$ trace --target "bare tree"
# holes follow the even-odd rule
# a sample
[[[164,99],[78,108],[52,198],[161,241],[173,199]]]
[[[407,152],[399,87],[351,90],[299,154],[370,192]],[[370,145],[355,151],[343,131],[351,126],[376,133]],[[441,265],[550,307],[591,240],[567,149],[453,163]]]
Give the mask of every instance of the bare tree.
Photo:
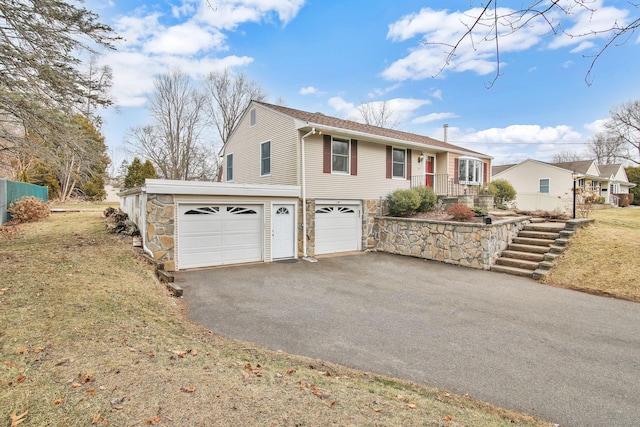
[[[602,3],[591,0],[553,0],[549,1],[539,0],[529,0],[521,3],[521,8],[516,10],[507,7],[499,6],[497,0],[487,0],[480,8],[478,14],[474,14],[469,24],[464,24],[466,29],[460,38],[453,44],[435,41],[425,44],[442,45],[447,49],[447,56],[440,72],[450,65],[463,41],[469,40],[474,47],[481,42],[489,42],[495,45],[495,53],[497,68],[494,77],[489,86],[493,85],[500,75],[500,40],[531,25],[535,21],[541,21],[548,26],[550,33],[554,35],[563,34],[571,38],[592,38],[596,36],[606,37],[606,41],[592,57],[592,61],[585,77],[585,83],[591,85],[591,73],[597,61],[608,48],[627,42],[640,26],[640,17],[626,23],[621,23],[616,20],[603,29],[586,30],[578,33],[571,33],[563,27],[563,18],[583,12],[594,14]],[[631,1],[627,3],[630,7],[640,8],[640,3]]]
[[[611,112],[611,118],[606,126],[608,134],[621,145],[619,157],[640,165],[640,100],[636,100],[624,103],[614,108]]]
[[[194,88],[190,78],[180,71],[173,71],[159,76],[154,83],[155,89],[151,96],[149,109],[154,121],[151,125],[133,127],[130,131],[129,143],[134,146],[137,154],[152,161],[160,177],[179,180],[210,179],[215,175],[215,165],[209,160],[214,157],[212,151],[201,142],[201,135],[206,123],[204,109],[206,98]]]
[[[387,99],[386,101],[365,103],[361,104],[357,109],[365,123],[370,125],[392,129],[397,128],[400,122],[399,118],[394,117],[394,112],[390,102]]]
[[[218,131],[219,143],[224,145],[232,132],[239,122],[243,114],[252,100],[262,101],[266,98],[266,94],[257,82],[251,81],[242,73],[232,76],[227,68],[221,72],[211,72],[205,80],[208,101],[207,106],[210,118]],[[217,169],[216,181],[220,181],[222,171],[220,159],[217,159]]]
[[[260,86],[256,82],[248,80],[246,76],[242,73],[235,76],[231,75],[227,68],[222,72],[213,72],[209,74],[205,80],[209,100],[208,107],[211,118],[218,131],[219,138],[222,144],[226,143],[229,136],[239,121],[242,115],[252,100],[262,101],[266,98],[266,94]]]
[[[583,159],[583,157],[580,153],[569,150],[564,150],[555,154],[552,158],[552,163],[561,163],[568,162],[579,161]]]
[[[587,144],[587,151],[591,157],[596,159],[598,163],[603,165],[620,163],[621,159],[624,159],[625,147],[625,142],[608,131],[603,131],[591,136]]]

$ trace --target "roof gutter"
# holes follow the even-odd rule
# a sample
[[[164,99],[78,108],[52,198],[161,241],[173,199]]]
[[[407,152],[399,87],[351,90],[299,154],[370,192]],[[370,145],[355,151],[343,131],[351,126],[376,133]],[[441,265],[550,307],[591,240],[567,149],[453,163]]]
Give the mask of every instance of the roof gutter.
[[[408,148],[420,150],[431,149],[438,151],[447,152],[463,155],[475,155],[474,157],[489,159],[493,159],[493,157],[471,150],[467,151],[442,147],[409,141],[401,139],[381,136],[369,133],[356,131],[340,128],[296,120],[296,126],[298,130],[303,131],[310,128],[322,133],[335,134],[358,137],[368,141],[389,144],[401,145]]]

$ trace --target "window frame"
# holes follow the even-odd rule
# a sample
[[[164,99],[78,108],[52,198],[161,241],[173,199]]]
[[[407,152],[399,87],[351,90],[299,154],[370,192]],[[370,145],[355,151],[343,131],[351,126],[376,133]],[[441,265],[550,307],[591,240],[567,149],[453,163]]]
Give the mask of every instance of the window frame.
[[[350,175],[351,171],[351,139],[345,138],[336,137],[332,136],[331,141],[331,173],[339,174],[344,175]],[[346,170],[338,170],[334,169],[334,157],[338,156],[345,159]],[[334,153],[334,142],[346,143],[347,147],[346,154]]]
[[[539,181],[538,192],[541,194],[550,194],[550,178],[540,178]],[[546,181],[546,190],[548,191],[543,191],[543,181]]]
[[[392,147],[391,154],[391,175],[392,179],[406,179],[407,165],[407,150],[404,148]],[[394,153],[397,151],[403,153],[403,159],[402,163],[395,161]],[[402,175],[395,175],[395,166],[402,164]]]
[[[226,171],[225,175],[226,177],[226,182],[232,182],[234,177],[234,154],[232,153],[228,153],[225,157],[225,161]],[[231,159],[231,162],[229,162],[229,159]],[[229,163],[231,163],[231,166],[229,166]]]
[[[483,161],[479,158],[467,156],[457,158],[458,166],[458,174],[457,178],[459,184],[468,185],[482,185],[484,182],[484,170],[485,166]],[[463,161],[465,166],[463,169]],[[464,169],[464,175],[462,174]],[[465,179],[461,179],[463,176]]]
[[[271,157],[272,159],[271,140],[260,143],[260,171],[261,177],[267,176],[271,176]],[[269,150],[268,157],[264,157],[263,148],[268,143]],[[265,172],[265,161],[268,161],[268,171]]]

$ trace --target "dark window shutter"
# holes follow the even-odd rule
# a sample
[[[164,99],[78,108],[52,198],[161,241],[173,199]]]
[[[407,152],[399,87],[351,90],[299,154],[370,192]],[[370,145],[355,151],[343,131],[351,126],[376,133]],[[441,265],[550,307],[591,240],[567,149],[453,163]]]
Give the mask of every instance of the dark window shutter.
[[[454,175],[453,179],[454,183],[459,183],[459,158],[455,158],[457,159],[454,159]]]
[[[331,173],[331,146],[332,140],[330,135],[325,134],[323,137],[323,173]]]
[[[386,178],[391,180],[392,176],[392,147],[390,146],[386,146]]]
[[[489,168],[488,163],[483,162],[483,170],[484,168],[483,175],[483,181],[484,183],[488,183],[488,172]]]
[[[352,138],[351,143],[351,149],[350,170],[350,174],[353,175],[357,175],[357,145],[358,141]]]
[[[406,178],[407,180],[411,180],[412,170],[412,150],[407,148],[406,153]]]

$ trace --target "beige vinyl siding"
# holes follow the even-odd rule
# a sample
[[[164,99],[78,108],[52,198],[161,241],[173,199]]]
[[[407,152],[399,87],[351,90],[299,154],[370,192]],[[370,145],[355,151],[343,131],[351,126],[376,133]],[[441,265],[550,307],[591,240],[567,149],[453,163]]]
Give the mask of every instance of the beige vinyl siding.
[[[449,153],[440,153],[436,155],[435,162],[435,173],[439,175],[445,174],[449,175],[447,179],[451,179],[454,173],[454,170],[449,168],[448,163],[450,155]]]
[[[571,204],[572,194],[572,181],[571,172],[555,167],[542,164],[538,162],[526,161],[495,176],[494,179],[504,179],[511,183],[517,192],[516,203],[518,208],[524,210],[543,210],[552,211],[556,209],[564,210]],[[543,194],[539,192],[540,179],[549,179],[549,193]]]
[[[358,140],[358,160],[357,175],[323,173],[323,135],[315,135],[305,139],[306,175],[307,198],[345,199],[377,199],[385,196],[392,191],[399,188],[410,188],[410,180],[404,179],[386,179],[386,146]],[[415,173],[417,162],[412,164],[412,174]],[[411,157],[415,159],[416,153],[413,149]]]
[[[297,140],[297,132],[292,119],[257,105],[256,110],[256,125],[250,126],[250,112],[245,115],[233,134],[225,149],[223,178],[226,182],[226,153],[234,153],[233,182],[243,184],[269,184],[298,185],[298,170],[296,161],[299,157],[299,152]],[[261,176],[261,144],[267,141],[271,141],[271,173],[267,176]]]
[[[231,196],[227,197],[219,196],[182,196],[176,195],[175,200],[176,206],[175,215],[178,214],[177,204],[199,204],[222,205],[258,205],[262,207],[263,213],[264,228],[263,239],[263,257],[265,262],[272,262],[271,249],[271,233],[272,203],[276,204],[281,203],[298,203],[295,199],[288,198],[266,197],[247,197]],[[179,225],[178,218],[175,218],[175,224]],[[175,233],[176,239],[179,234],[177,229]],[[179,241],[175,243],[179,246]]]

